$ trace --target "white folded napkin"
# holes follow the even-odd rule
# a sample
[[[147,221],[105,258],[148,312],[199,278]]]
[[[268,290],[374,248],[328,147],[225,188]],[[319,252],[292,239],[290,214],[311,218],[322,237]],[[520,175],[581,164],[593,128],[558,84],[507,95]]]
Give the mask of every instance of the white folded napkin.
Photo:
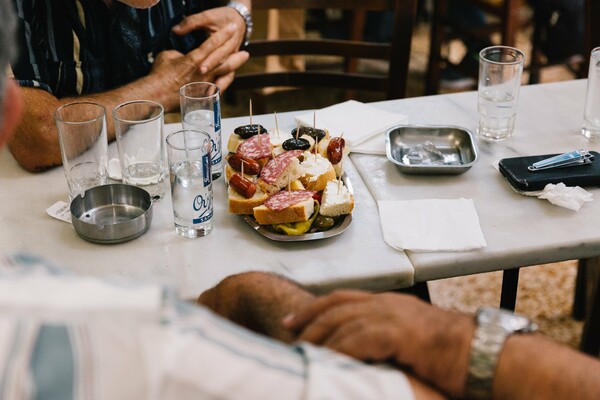
[[[593,201],[593,195],[582,188],[578,186],[572,187],[567,187],[563,182],[556,184],[547,184],[542,191],[528,192],[518,192],[526,195],[538,197],[538,198],[547,200],[553,204],[570,209],[574,211],[578,211],[582,207],[583,203]]]
[[[354,100],[341,103],[305,114],[296,117],[296,121],[303,126],[312,126],[316,124],[317,128],[327,129],[332,136],[340,136],[342,133],[351,152],[362,152],[370,154],[385,154],[385,132],[392,126],[404,124],[408,122],[407,116],[382,110],[376,108]]]
[[[400,201],[378,201],[380,219],[385,242],[396,250],[407,250],[419,252],[448,251],[466,251],[487,246],[486,242],[480,227],[477,213],[472,199],[431,199]]]

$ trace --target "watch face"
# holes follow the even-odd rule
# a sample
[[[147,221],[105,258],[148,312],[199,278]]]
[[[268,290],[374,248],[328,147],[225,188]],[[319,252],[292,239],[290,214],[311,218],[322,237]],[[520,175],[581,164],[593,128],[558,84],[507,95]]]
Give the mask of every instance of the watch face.
[[[533,331],[535,327],[528,318],[513,313],[509,311],[499,309],[491,307],[482,307],[479,311],[477,317],[479,323],[482,324],[499,326],[509,332],[528,332]]]

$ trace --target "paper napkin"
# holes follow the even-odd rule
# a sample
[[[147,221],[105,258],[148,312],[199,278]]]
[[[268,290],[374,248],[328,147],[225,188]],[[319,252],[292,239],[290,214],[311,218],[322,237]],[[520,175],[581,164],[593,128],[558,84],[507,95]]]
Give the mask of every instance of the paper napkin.
[[[407,250],[419,252],[448,251],[465,251],[486,247],[486,242],[480,227],[478,216],[472,199],[460,199],[431,199],[400,201],[378,201],[380,219],[382,227],[384,239],[388,245],[398,250]]]
[[[551,203],[574,211],[578,211],[582,207],[585,202],[593,201],[593,194],[578,186],[572,187],[566,186],[563,182],[556,184],[547,184],[542,191],[526,192],[519,191],[519,193],[530,196],[534,196],[540,199],[546,199]]]
[[[385,133],[390,127],[408,123],[408,117],[405,115],[388,112],[354,100],[341,103],[305,114],[296,117],[296,121],[303,126],[312,126],[316,123],[317,128],[326,128],[332,136],[339,136],[343,134],[350,151],[371,154],[385,154]]]

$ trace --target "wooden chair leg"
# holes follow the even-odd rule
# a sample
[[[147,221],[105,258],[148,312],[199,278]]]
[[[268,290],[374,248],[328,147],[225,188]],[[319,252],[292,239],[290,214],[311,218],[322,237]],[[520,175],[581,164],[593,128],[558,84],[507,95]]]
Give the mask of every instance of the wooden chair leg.
[[[444,28],[442,22],[447,13],[447,0],[435,0],[433,14],[431,22],[430,45],[428,64],[426,74],[426,85],[425,94],[430,95],[437,94],[439,89],[439,85],[441,74],[441,49],[444,38]]]

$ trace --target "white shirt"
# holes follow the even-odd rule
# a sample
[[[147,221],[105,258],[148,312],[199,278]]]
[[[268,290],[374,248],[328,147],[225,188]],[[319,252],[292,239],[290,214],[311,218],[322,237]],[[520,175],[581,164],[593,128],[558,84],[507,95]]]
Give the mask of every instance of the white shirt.
[[[367,365],[331,351],[304,343],[289,346],[249,331],[217,316],[208,310],[175,300],[170,292],[161,287],[118,281],[68,275],[44,261],[29,256],[0,256],[0,398],[5,399],[162,399],[392,399],[414,399],[408,380],[401,372],[387,367]]]

